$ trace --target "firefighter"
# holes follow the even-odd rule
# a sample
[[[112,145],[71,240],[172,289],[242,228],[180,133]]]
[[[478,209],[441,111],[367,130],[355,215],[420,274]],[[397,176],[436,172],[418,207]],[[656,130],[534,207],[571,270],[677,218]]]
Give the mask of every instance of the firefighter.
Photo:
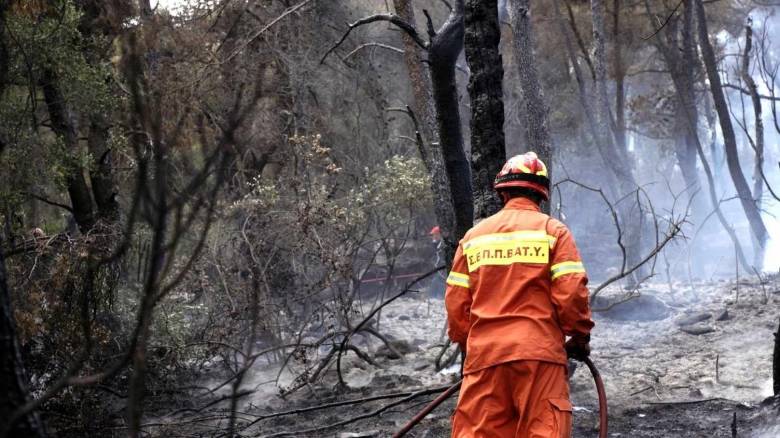
[[[448,335],[466,354],[463,369],[464,378],[452,424],[452,436],[459,438],[515,437],[522,438],[567,438],[571,436],[572,413],[567,376],[567,356],[582,360],[590,354],[590,332],[594,324],[591,318],[586,274],[572,235],[565,225],[540,211],[540,202],[549,199],[549,181],[545,164],[532,152],[510,158],[496,177],[494,187],[504,203],[503,209],[470,229],[459,244],[447,282],[445,301],[448,317]]]

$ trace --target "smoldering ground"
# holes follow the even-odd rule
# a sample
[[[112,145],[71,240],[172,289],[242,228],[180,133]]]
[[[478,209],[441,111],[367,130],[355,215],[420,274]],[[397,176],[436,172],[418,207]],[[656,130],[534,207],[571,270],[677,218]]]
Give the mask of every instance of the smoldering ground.
[[[591,354],[605,381],[610,409],[610,437],[732,437],[735,427],[739,437],[767,438],[777,436],[779,401],[768,398],[771,394],[773,332],[779,327],[776,310],[780,304],[780,277],[770,275],[762,283],[756,280],[690,282],[672,284],[650,283],[640,289],[642,295],[658,301],[642,315],[632,311],[630,302],[613,307],[609,312],[596,312]],[[381,342],[366,336],[353,341],[377,360],[374,366],[350,353],[345,359],[345,388],[334,391],[335,369],[329,369],[319,382],[286,398],[279,397],[279,389],[289,385],[300,363],[288,363],[289,370],[281,373],[278,363],[255,363],[244,387],[256,391],[241,399],[239,431],[246,436],[378,437],[391,435],[437,394],[418,397],[393,405],[423,388],[445,387],[458,379],[458,364],[437,373],[433,364],[443,341],[443,301],[427,296],[428,291],[400,299],[385,308],[379,323],[382,331],[393,343],[401,356],[396,356]],[[584,367],[577,367],[570,383],[574,411],[575,437],[598,437],[598,404],[592,378]],[[455,399],[451,399],[435,411],[408,435],[418,437],[447,437]],[[613,287],[604,293],[602,303],[624,298],[621,290]],[[176,429],[189,416],[180,415],[163,420]],[[161,425],[154,433],[165,436],[167,428]],[[358,400],[352,404],[336,404]]]

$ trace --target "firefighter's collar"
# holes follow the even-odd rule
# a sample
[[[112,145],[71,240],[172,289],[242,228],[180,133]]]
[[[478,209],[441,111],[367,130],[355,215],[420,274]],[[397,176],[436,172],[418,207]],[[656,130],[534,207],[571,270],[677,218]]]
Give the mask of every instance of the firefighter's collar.
[[[539,212],[541,207],[529,199],[524,197],[516,197],[511,199],[506,203],[504,207],[505,209],[522,210],[530,210]]]

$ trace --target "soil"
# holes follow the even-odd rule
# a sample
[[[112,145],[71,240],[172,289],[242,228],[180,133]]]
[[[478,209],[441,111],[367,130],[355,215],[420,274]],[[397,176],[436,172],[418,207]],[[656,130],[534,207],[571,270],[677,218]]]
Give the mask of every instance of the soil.
[[[771,400],[772,346],[780,312],[780,279],[772,278],[762,285],[757,280],[665,285],[649,285],[638,292],[643,296],[651,296],[657,318],[630,318],[620,313],[620,305],[594,316],[597,324],[592,335],[592,358],[605,380],[609,402],[609,437],[729,437],[780,438],[780,400]],[[437,394],[419,397],[364,419],[336,427],[327,427],[360,415],[369,414],[401,397],[260,420],[249,428],[244,426],[264,415],[333,402],[448,385],[458,380],[458,364],[438,373],[432,366],[443,340],[444,305],[439,298],[410,297],[399,300],[384,309],[378,330],[400,343],[408,353],[397,359],[390,359],[376,339],[360,338],[355,340],[359,347],[374,354],[379,367],[369,365],[350,353],[343,362],[348,389],[337,390],[335,371],[331,370],[319,384],[303,389],[283,399],[278,396],[278,385],[283,387],[290,376],[286,373],[275,383],[278,366],[271,364],[257,365],[244,388],[257,390],[241,407],[240,423],[243,436],[379,437],[390,436]],[[597,399],[592,379],[586,368],[581,366],[576,368],[571,379],[571,395],[574,406],[574,437],[598,437]],[[412,437],[450,437],[449,421],[455,402],[454,397],[440,406],[407,436]],[[624,293],[614,290],[605,292],[603,300],[618,302]],[[627,306],[629,313],[637,314],[637,305]]]

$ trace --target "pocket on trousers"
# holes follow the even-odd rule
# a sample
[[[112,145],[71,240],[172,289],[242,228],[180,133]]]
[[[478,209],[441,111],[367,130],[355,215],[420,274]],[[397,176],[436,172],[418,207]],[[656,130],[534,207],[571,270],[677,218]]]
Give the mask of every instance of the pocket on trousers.
[[[572,420],[572,404],[568,399],[560,398],[558,399],[548,399],[551,405],[553,414],[553,430],[554,432],[553,437],[562,438],[571,438]]]

